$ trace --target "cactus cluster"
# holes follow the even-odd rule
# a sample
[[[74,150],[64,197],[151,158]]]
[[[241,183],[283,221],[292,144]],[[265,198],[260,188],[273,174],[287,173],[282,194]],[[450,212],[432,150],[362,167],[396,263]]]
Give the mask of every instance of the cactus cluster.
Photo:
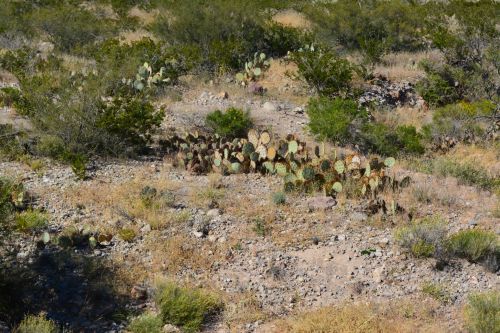
[[[390,157],[382,161],[374,159],[363,164],[359,155],[353,153],[343,158],[331,157],[326,156],[324,146],[316,146],[312,151],[306,147],[305,143],[300,141],[292,134],[283,139],[274,137],[267,131],[259,132],[253,129],[248,132],[247,138],[228,140],[217,135],[211,136],[203,136],[196,132],[183,135],[176,135],[163,142],[163,146],[171,153],[175,154],[176,164],[192,172],[205,173],[212,171],[224,174],[259,172],[263,174],[275,174],[283,177],[285,191],[313,192],[321,191],[328,195],[334,196],[343,191],[343,185],[347,180],[355,182],[363,196],[374,198],[381,191],[388,188],[396,190],[409,184],[410,178],[405,178],[399,182],[387,174],[387,170],[393,167],[396,159]]]
[[[244,86],[248,85],[250,82],[258,80],[262,75],[264,71],[268,69],[270,65],[270,61],[266,59],[266,55],[264,53],[260,53],[256,52],[254,56],[253,60],[245,63],[245,70],[235,75],[238,82],[239,82]]]
[[[172,80],[164,75],[166,70],[165,67],[161,67],[159,72],[154,73],[152,68],[147,62],[139,67],[135,80],[128,79],[122,79],[123,83],[133,86],[137,90],[142,91],[146,87],[150,87],[154,85],[157,85],[161,83],[168,83]]]

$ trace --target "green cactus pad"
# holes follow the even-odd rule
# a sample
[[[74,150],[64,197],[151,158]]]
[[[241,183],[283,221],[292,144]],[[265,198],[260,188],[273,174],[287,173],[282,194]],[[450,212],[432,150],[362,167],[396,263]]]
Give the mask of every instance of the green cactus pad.
[[[316,174],[315,170],[311,167],[307,167],[303,169],[302,174],[303,178],[307,181],[309,181],[313,180]]]
[[[335,182],[332,186],[332,190],[338,193],[342,192],[343,187],[341,183],[339,182]]]
[[[394,166],[396,162],[395,158],[391,157],[389,157],[384,160],[384,165],[389,168],[393,167]]]
[[[263,163],[263,166],[267,172],[272,173],[274,173],[275,170],[274,163],[269,161],[267,161]]]
[[[326,160],[324,160],[320,162],[320,170],[323,172],[325,172],[329,170],[331,166],[331,165],[330,161]]]
[[[288,153],[296,154],[298,150],[298,145],[297,141],[293,140],[288,143]]]
[[[287,168],[285,164],[279,162],[275,164],[275,168],[278,175],[285,177],[287,173]]]
[[[345,169],[345,167],[343,161],[340,161],[340,160],[336,162],[335,161],[334,168],[337,172],[337,173],[341,174],[344,173]]]

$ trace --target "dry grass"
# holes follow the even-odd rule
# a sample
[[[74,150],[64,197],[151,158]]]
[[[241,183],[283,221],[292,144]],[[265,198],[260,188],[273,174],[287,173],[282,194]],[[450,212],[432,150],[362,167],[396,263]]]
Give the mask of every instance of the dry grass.
[[[406,80],[412,82],[416,81],[424,76],[424,72],[418,67],[419,62],[423,60],[439,61],[442,59],[440,53],[436,51],[426,51],[424,52],[411,53],[409,52],[391,53],[384,56],[382,60],[382,64],[377,65],[374,69],[374,73],[386,76],[389,80],[395,81]]]
[[[434,316],[434,312],[437,307],[437,303],[428,301],[423,307],[423,301],[419,302],[417,307],[415,303],[408,301],[400,301],[389,304],[360,303],[356,304],[350,304],[338,307],[328,307],[313,311],[300,314],[290,319],[284,320],[277,323],[275,332],[286,333],[284,332],[305,333],[360,333],[425,332],[445,332],[446,329],[440,325]]]
[[[432,120],[432,114],[418,108],[408,107],[397,107],[396,109],[388,111],[384,110],[376,111],[372,114],[378,122],[382,122],[390,127],[394,127],[404,125],[409,126],[413,126],[419,131],[422,127],[422,126],[428,123]]]
[[[223,321],[228,328],[230,332],[241,332],[243,329],[243,324],[266,320],[267,316],[262,310],[260,304],[255,295],[249,292],[246,292],[241,294],[231,295],[226,302]]]
[[[150,24],[154,22],[159,13],[159,11],[158,10],[146,11],[142,9],[141,9],[136,6],[136,7],[131,8],[128,13],[128,16],[138,19],[140,23],[144,25],[145,26]]]
[[[154,41],[158,41],[158,39],[151,33],[143,29],[138,29],[136,30],[128,30],[120,32],[119,39],[120,37],[120,42],[123,44],[130,44],[130,43],[142,40],[144,38],[148,38]]]
[[[460,161],[464,163],[472,163],[477,165],[486,170],[493,177],[500,177],[500,149],[495,149],[495,147],[484,147],[477,145],[467,145],[461,144],[448,153],[448,156],[453,159]]]
[[[278,23],[284,26],[296,28],[301,29],[311,29],[311,22],[307,19],[305,15],[296,11],[292,9],[288,9],[279,12],[273,16],[273,20]]]

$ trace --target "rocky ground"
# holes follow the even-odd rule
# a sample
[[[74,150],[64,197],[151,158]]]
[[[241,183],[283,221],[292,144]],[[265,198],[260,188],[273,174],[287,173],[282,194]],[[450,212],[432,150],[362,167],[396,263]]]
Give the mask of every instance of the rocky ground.
[[[88,289],[96,277],[87,275],[79,263],[55,268],[36,261],[41,257],[55,256],[57,252],[49,247],[41,249],[28,237],[19,237],[13,246],[2,250],[11,267],[40,267],[39,285],[33,288],[54,288],[62,282],[67,283],[61,292],[55,291],[64,310],[57,314],[62,320],[86,331],[122,331],[124,327],[119,318],[113,321],[92,320],[125,302],[129,309],[155,308],[151,299],[155,280],[162,276],[218,290],[228,301],[226,315],[206,331],[269,332],[272,328],[271,319],[326,305],[339,304],[349,300],[391,301],[395,299],[417,299],[422,297],[422,282],[446,284],[451,301],[439,307],[439,315],[453,333],[462,328],[458,314],[468,292],[500,288],[499,274],[463,260],[454,260],[450,265],[437,269],[435,259],[413,259],[394,243],[394,226],[403,224],[407,219],[405,213],[393,220],[370,215],[364,202],[342,198],[329,199],[318,196],[288,196],[286,204],[277,206],[271,200],[272,193],[281,189],[281,178],[254,174],[221,177],[193,175],[173,167],[169,157],[146,157],[134,161],[93,161],[88,171],[89,180],[77,181],[69,167],[46,161],[43,169],[36,172],[21,162],[0,162],[0,175],[19,179],[36,198],[35,207],[45,210],[50,215],[50,232],[55,235],[71,228],[112,234],[113,238],[95,248],[75,248],[74,253],[97,263],[111,263],[116,274],[109,281],[122,277],[125,298],[104,297],[108,302],[90,302],[88,297],[97,291]],[[166,128],[202,128],[207,112],[232,106],[248,108],[258,127],[267,128],[280,135],[295,133],[308,138],[304,130],[307,120],[303,103],[283,98],[278,94],[271,98],[224,91],[225,86],[209,85],[190,93],[181,101],[167,103]],[[450,231],[483,226],[498,228],[498,220],[490,212],[498,200],[493,194],[457,184],[456,180],[412,173],[413,183],[398,199],[406,210],[411,211],[418,217],[439,214],[446,220]],[[405,105],[422,108],[408,83],[397,85],[377,82],[363,100],[392,106]],[[145,210],[140,203],[140,192],[146,186],[168,191],[172,197],[167,207]],[[416,200],[414,191],[422,186],[436,193],[436,202],[423,203]],[[138,235],[130,242],[122,240],[117,233],[124,228],[132,228]],[[399,166],[395,172],[400,176],[410,174]],[[82,311],[87,308],[87,315],[77,316]],[[30,296],[34,303],[37,293]]]

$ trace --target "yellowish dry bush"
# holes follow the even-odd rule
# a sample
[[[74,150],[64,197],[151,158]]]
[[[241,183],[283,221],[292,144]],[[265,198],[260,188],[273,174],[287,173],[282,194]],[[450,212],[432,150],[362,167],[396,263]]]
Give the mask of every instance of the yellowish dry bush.
[[[288,332],[299,333],[390,333],[397,332],[402,333],[406,332],[410,333],[419,332],[445,332],[446,328],[442,327],[434,316],[434,312],[437,307],[436,302],[426,302],[425,306],[419,301],[417,307],[416,302],[395,302],[391,304],[374,304],[366,303],[350,304],[338,307],[328,307],[313,311],[300,314],[290,319],[280,321],[276,326],[275,333],[284,333]]]

